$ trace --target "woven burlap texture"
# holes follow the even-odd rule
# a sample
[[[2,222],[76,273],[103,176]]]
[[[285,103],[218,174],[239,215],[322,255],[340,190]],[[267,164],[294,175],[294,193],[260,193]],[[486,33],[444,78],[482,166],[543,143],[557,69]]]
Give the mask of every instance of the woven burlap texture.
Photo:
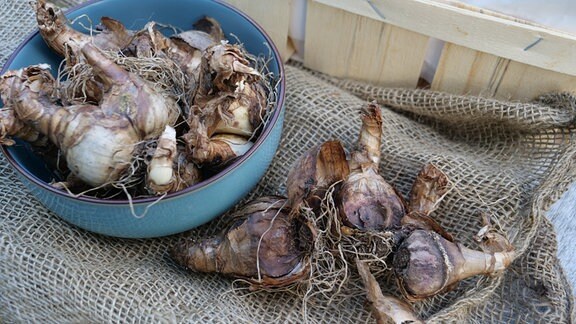
[[[572,291],[563,274],[556,256],[556,238],[553,229],[543,213],[574,178],[576,171],[576,99],[567,93],[545,96],[532,103],[514,103],[417,90],[385,89],[347,80],[334,79],[292,64],[286,67],[287,94],[285,127],[278,152],[269,170],[247,199],[266,194],[285,194],[285,179],[291,165],[307,149],[326,140],[340,139],[348,149],[353,147],[360,124],[358,109],[369,100],[376,100],[383,105],[384,135],[380,173],[406,196],[421,165],[432,161],[447,174],[454,186],[433,216],[465,246],[478,248],[472,237],[481,226],[478,211],[487,211],[509,236],[520,256],[503,275],[491,278],[477,277],[466,280],[452,292],[413,305],[419,316],[432,322],[527,322],[560,323],[574,320]],[[230,279],[215,275],[190,273],[174,264],[167,255],[167,250],[182,236],[205,237],[218,231],[224,221],[220,219],[190,232],[163,238],[140,240],[119,239],[93,234],[67,224],[30,197],[4,158],[0,159],[0,322],[212,322],[216,323],[313,322],[345,323],[373,321],[360,293],[339,304],[328,304],[320,298],[305,306],[300,297],[289,292],[248,292]],[[35,26],[28,1],[4,1],[0,2],[0,19],[4,31],[0,36],[0,62],[4,63],[12,51]],[[380,278],[384,291],[398,294],[393,281]]]

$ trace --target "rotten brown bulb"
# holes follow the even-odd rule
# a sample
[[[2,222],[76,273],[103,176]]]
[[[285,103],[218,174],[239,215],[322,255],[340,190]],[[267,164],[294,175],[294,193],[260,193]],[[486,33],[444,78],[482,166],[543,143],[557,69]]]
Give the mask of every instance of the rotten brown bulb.
[[[275,196],[265,196],[252,201],[241,208],[235,215],[230,226],[218,235],[199,242],[183,240],[172,249],[171,255],[176,262],[193,271],[202,272],[216,272],[237,278],[241,278],[258,287],[276,287],[285,286],[302,280],[309,275],[309,264],[308,259],[315,233],[313,227],[304,219],[294,215],[290,216],[290,211],[286,203],[286,198]]]
[[[415,230],[403,241],[394,256],[393,267],[399,286],[407,299],[412,300],[418,300],[451,290],[462,280],[477,275],[493,275],[507,268],[513,260],[515,255],[512,248],[497,252],[485,252],[473,250],[446,239],[436,232],[427,230]]]
[[[365,230],[380,230],[396,228],[400,225],[400,221],[407,211],[401,194],[378,173],[378,165],[380,161],[380,146],[382,134],[382,115],[378,105],[370,103],[361,110],[362,124],[356,150],[352,154],[350,162],[350,174],[343,183],[338,194],[338,205],[341,219],[344,225],[354,229]]]

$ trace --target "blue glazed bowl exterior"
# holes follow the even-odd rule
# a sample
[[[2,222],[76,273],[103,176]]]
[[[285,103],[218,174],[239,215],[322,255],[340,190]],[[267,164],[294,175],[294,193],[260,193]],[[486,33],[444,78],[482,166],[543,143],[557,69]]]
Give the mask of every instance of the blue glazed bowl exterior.
[[[189,30],[193,22],[204,16],[211,16],[220,22],[226,35],[235,34],[250,54],[272,56],[268,67],[279,79],[276,108],[267,125],[253,147],[243,156],[217,175],[185,190],[168,195],[162,199],[150,198],[131,201],[104,200],[87,197],[73,197],[64,192],[53,189],[48,184],[54,177],[42,161],[29,150],[28,146],[20,142],[11,147],[2,147],[3,153],[15,169],[22,182],[41,203],[68,222],[90,231],[111,236],[131,238],[145,238],[165,236],[189,230],[213,219],[228,210],[247,194],[260,180],[271,163],[280,141],[284,117],[284,84],[282,60],[270,38],[254,21],[230,6],[216,1],[204,0],[100,0],[86,3],[66,14],[70,19],[87,14],[95,24],[104,15],[120,20],[130,29],[139,29],[151,20]],[[40,63],[48,63],[55,69],[61,60],[48,49],[39,34],[35,33],[17,49],[4,67],[2,72]]]

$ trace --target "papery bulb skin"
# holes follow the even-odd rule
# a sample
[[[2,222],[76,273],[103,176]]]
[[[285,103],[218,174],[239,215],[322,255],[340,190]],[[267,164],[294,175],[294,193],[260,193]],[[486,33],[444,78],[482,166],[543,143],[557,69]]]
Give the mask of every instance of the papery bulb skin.
[[[297,211],[303,203],[318,213],[322,201],[325,197],[330,187],[348,177],[350,170],[346,158],[346,154],[340,141],[327,141],[311,148],[295,161],[287,176],[287,189],[289,202],[292,210]]]

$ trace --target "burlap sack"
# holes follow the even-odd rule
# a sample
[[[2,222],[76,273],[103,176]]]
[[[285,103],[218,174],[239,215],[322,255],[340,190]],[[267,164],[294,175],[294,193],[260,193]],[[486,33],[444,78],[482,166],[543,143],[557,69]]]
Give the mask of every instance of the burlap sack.
[[[556,236],[544,212],[576,176],[576,98],[566,94],[549,95],[529,104],[504,102],[423,91],[378,88],[355,82],[330,78],[293,64],[286,67],[287,92],[285,129],[278,153],[266,175],[247,199],[265,194],[285,194],[285,177],[291,165],[306,149],[325,140],[340,139],[350,149],[355,141],[360,123],[357,109],[368,100],[376,100],[383,105],[384,129],[381,174],[406,195],[419,168],[426,162],[434,162],[449,176],[455,187],[443,201],[440,209],[432,215],[465,246],[479,248],[471,238],[481,226],[478,211],[488,211],[507,233],[520,255],[505,275],[489,278],[477,277],[466,280],[453,292],[413,304],[419,316],[432,322],[527,322],[560,323],[574,320],[574,303],[571,289],[556,258]],[[0,322],[212,322],[216,323],[315,322],[339,323],[372,321],[361,290],[352,290],[352,296],[337,304],[318,298],[304,305],[301,297],[291,292],[249,292],[241,285],[217,275],[190,273],[175,265],[165,253],[181,236],[203,237],[219,231],[223,217],[188,233],[158,239],[134,240],[112,238],[90,233],[69,225],[37,203],[22,186],[4,158],[0,158]],[[4,63],[15,47],[34,26],[32,13],[26,1],[2,1],[0,5],[0,17],[3,32],[0,36],[0,62]],[[383,291],[399,294],[392,279],[380,278]]]

